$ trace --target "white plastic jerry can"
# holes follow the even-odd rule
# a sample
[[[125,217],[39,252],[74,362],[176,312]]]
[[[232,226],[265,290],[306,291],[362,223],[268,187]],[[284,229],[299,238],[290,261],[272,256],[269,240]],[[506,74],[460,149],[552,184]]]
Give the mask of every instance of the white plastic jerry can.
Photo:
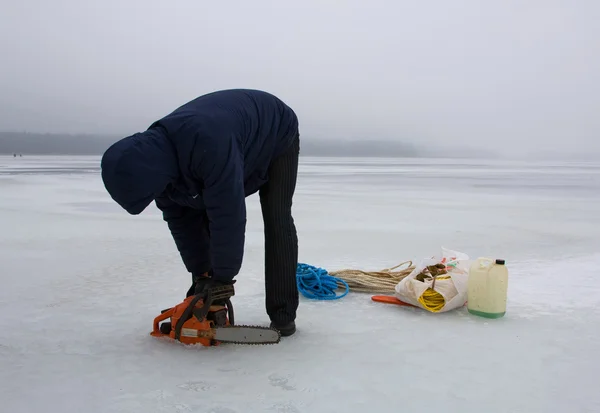
[[[506,311],[508,279],[508,271],[503,259],[478,258],[470,266],[468,282],[467,308],[469,313],[486,318],[500,318],[504,316]]]

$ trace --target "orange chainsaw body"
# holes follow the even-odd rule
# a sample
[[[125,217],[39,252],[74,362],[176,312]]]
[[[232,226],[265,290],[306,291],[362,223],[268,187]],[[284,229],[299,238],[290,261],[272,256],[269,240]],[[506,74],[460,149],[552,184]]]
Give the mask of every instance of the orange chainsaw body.
[[[150,335],[156,337],[169,337],[182,343],[188,345],[200,344],[204,346],[214,346],[219,345],[218,341],[214,339],[214,328],[217,327],[215,320],[211,319],[210,315],[224,312],[219,326],[230,325],[230,321],[227,315],[227,307],[223,305],[211,305],[207,313],[210,317],[205,317],[199,318],[190,313],[191,309],[196,310],[200,310],[204,305],[204,301],[192,295],[179,304],[162,312],[159,316],[155,317],[153,325],[153,330]],[[181,325],[179,337],[176,334],[176,327],[183,316],[185,319]],[[162,326],[159,323],[164,322]]]

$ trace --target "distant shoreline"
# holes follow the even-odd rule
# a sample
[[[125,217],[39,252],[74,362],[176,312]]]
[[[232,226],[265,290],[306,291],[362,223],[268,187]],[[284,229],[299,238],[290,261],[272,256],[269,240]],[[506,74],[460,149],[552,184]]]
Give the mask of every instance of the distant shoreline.
[[[301,141],[301,157],[380,158],[423,158],[486,159],[490,160],[513,159],[528,159],[528,156],[518,156],[512,157],[502,156],[491,150],[467,147],[442,146],[416,142],[407,139],[403,141],[393,141],[377,139],[353,140],[346,140],[316,139],[305,136]],[[18,132],[0,132],[0,155],[12,156],[17,153],[17,158],[29,156],[101,156],[110,145],[122,138],[122,136],[91,134],[61,134]],[[545,154],[537,152],[535,158],[539,160],[555,160],[596,161],[596,157],[590,157],[590,153],[576,154],[562,154],[559,158],[556,153],[549,152]]]
[[[84,135],[50,134],[19,132],[0,132],[0,154],[47,155],[102,155],[111,144],[121,138],[120,136],[102,135]],[[416,157],[420,153],[412,145],[403,143],[379,141],[348,141],[340,142],[320,140],[313,140],[309,138],[304,138],[301,144],[302,155],[311,156],[372,156],[376,157],[391,156]]]

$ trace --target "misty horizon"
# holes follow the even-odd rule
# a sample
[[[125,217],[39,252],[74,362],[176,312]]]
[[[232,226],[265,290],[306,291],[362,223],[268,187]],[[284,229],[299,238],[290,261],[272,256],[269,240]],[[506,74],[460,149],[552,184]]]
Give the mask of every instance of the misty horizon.
[[[365,142],[406,151],[409,146],[422,153],[459,153],[506,158],[591,157],[600,150],[600,79],[600,3],[586,0],[567,2],[554,0],[521,2],[437,1],[426,5],[377,1],[367,3],[351,1],[338,4],[309,1],[296,4],[267,1],[214,3],[209,6],[188,0],[176,4],[136,0],[87,4],[70,0],[56,2],[8,3],[0,16],[0,43],[3,59],[0,71],[0,130],[15,133],[89,134],[122,137],[145,130],[152,122],[199,95],[222,89],[253,88],[273,93],[293,108],[299,117],[301,136],[310,145]]]
[[[596,161],[596,156],[592,153],[558,154],[551,152],[539,152],[535,158],[519,156],[511,156],[494,152],[493,148],[485,150],[475,147],[437,145],[433,147],[425,143],[414,142],[409,139],[392,141],[381,139],[321,139],[302,136],[300,156],[323,157],[347,157],[416,158],[466,158],[491,159],[515,159],[585,161]],[[82,134],[62,134],[15,132],[0,132],[0,155],[94,155],[101,156],[111,144],[124,137],[117,135]]]

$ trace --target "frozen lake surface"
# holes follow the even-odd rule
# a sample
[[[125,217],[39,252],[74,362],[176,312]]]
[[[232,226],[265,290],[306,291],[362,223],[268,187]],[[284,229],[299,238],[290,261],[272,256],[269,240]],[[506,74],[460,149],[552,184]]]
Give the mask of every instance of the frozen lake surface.
[[[600,412],[600,395],[595,387],[599,365],[600,281],[594,270],[600,266],[600,164],[548,163],[416,159],[302,158],[294,211],[300,239],[300,261],[327,269],[356,268],[376,270],[439,253],[442,246],[477,256],[505,258],[510,272],[508,312],[502,320],[484,320],[469,315],[464,308],[443,314],[373,303],[369,294],[354,293],[336,301],[301,300],[297,334],[274,346],[221,346],[217,348],[186,347],[150,338],[152,319],[163,309],[181,301],[190,283],[165,223],[153,205],[137,218],[124,213],[107,195],[99,175],[99,157],[0,157],[0,383],[0,402],[5,412],[201,412],[224,413],[275,412],[484,412],[497,413]],[[262,223],[257,195],[247,198],[249,212],[245,258],[233,301],[239,324],[269,324],[264,309]]]

